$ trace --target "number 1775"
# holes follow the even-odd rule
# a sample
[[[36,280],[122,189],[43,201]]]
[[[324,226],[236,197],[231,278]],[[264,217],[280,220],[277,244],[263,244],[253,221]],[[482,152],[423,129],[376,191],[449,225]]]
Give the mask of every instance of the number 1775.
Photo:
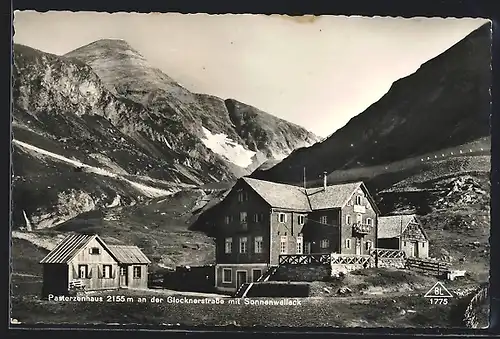
[[[448,303],[448,298],[430,298],[430,304],[435,305],[447,305]]]

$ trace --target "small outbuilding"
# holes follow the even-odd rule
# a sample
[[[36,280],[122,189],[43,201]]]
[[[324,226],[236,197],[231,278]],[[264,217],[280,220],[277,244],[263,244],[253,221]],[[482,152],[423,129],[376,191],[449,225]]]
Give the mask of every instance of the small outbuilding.
[[[379,217],[378,222],[377,248],[395,249],[404,251],[407,257],[422,258],[427,258],[429,251],[429,239],[422,225],[415,214],[409,215],[399,215]]]
[[[124,288],[147,288],[148,274],[148,267],[151,262],[137,246],[107,245],[98,235],[72,234],[64,239],[39,262],[43,265],[43,276],[42,297],[46,298],[49,294],[56,295],[68,295],[71,286],[80,286],[87,290],[102,290]]]

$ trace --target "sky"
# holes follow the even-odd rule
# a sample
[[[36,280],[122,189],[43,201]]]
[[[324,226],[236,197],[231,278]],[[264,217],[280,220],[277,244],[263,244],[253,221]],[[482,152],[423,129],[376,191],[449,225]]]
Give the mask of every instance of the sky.
[[[139,13],[52,12],[16,11],[14,19],[14,42],[59,55],[100,39],[123,39],[144,56],[152,66],[159,68],[189,90],[238,100],[301,126],[322,137],[330,135],[383,96],[394,81],[415,72],[421,64],[440,54],[487,21],[486,19],[421,18],[395,18],[347,16],[292,17],[277,15],[223,15],[160,13],[145,14]]]

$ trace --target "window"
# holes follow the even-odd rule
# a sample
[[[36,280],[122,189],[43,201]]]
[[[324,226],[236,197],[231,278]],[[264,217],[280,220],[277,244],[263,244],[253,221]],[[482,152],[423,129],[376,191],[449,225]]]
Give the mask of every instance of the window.
[[[403,246],[406,246],[407,244],[405,240],[403,243]]]
[[[112,278],[112,265],[103,265],[103,278],[108,279]]]
[[[136,279],[140,279],[141,277],[141,266],[133,266],[133,278]]]
[[[367,225],[372,226],[372,219],[371,218],[367,218],[366,221]]]
[[[232,253],[233,244],[232,240],[234,240],[231,238],[226,238],[225,241],[225,253],[227,254]]]
[[[422,247],[425,247],[425,242],[423,242],[422,245]]]
[[[327,239],[323,239],[322,241],[321,239],[320,246],[320,247],[324,249],[329,247],[329,240]]]
[[[351,224],[351,216],[350,215],[346,215],[346,224],[349,225]]]
[[[278,213],[278,221],[281,223],[285,223],[286,221],[286,214],[284,213]]]
[[[303,238],[302,236],[298,236],[296,240],[296,254],[303,254]]]
[[[357,214],[356,217],[356,223],[361,224],[362,222],[362,216],[361,214]]]
[[[306,242],[304,245],[304,254],[310,254],[311,252],[311,244],[310,242]]]
[[[351,247],[351,239],[346,239],[345,241],[345,245],[346,249],[350,249]]]
[[[223,268],[222,281],[224,283],[231,283],[232,281],[232,269],[230,268]]]
[[[226,216],[225,219],[225,224],[230,224],[231,220],[231,216]]]
[[[238,200],[239,202],[243,202],[248,200],[248,194],[249,193],[242,191],[238,193]]]
[[[320,221],[321,224],[326,224],[328,223],[328,219],[327,216],[321,216]]]
[[[247,212],[240,212],[240,222],[243,223],[247,223]]]
[[[96,255],[100,254],[100,248],[96,247],[93,247],[89,249],[89,253],[92,255]]]
[[[286,254],[287,252],[287,236],[281,236],[280,245],[280,254]]]
[[[254,239],[254,249],[255,253],[262,253],[263,245],[263,237],[261,236],[256,236]]]
[[[253,269],[252,272],[252,276],[253,282],[255,282],[260,278],[262,274],[262,270],[258,269]]]
[[[261,214],[256,213],[255,215],[254,213],[254,222],[258,223],[263,221],[264,219],[264,214],[260,213]]]
[[[78,278],[83,279],[90,278],[89,275],[88,269],[88,265],[78,265]]]
[[[361,205],[362,203],[362,196],[358,195],[356,197],[355,204],[357,205]]]
[[[127,275],[127,271],[126,267],[120,267],[120,276],[125,276]]]
[[[305,216],[303,215],[299,215],[298,218],[298,224],[300,225],[304,225],[305,223]]]
[[[239,242],[240,248],[240,253],[247,253],[247,237],[241,237],[240,240],[240,244]]]
[[[366,251],[370,251],[372,248],[372,243],[369,239],[367,242],[366,240]]]

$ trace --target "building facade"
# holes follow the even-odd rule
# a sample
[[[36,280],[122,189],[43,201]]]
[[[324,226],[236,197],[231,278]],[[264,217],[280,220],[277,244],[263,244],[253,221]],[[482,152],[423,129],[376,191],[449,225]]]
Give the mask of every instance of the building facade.
[[[381,248],[403,250],[406,256],[406,257],[425,258],[429,258],[429,239],[424,229],[417,216],[413,214],[409,215],[383,216],[379,218],[379,233],[377,241],[377,247]]]
[[[362,182],[338,185],[326,185],[326,179],[322,188],[303,189],[297,186],[281,184],[243,177],[239,180],[222,202],[215,206],[216,212],[212,221],[216,230],[216,271],[215,278],[217,290],[226,291],[234,291],[243,283],[255,281],[271,267],[278,265],[280,254],[316,254],[323,253],[368,254],[375,245],[378,209],[365,186]]]
[[[58,295],[68,295],[71,285],[77,282],[87,290],[102,290],[122,288],[147,288],[149,260],[137,246],[127,246],[107,245],[98,235],[71,234],[62,241],[39,262],[43,265],[43,274],[42,297],[46,298],[49,294]]]

